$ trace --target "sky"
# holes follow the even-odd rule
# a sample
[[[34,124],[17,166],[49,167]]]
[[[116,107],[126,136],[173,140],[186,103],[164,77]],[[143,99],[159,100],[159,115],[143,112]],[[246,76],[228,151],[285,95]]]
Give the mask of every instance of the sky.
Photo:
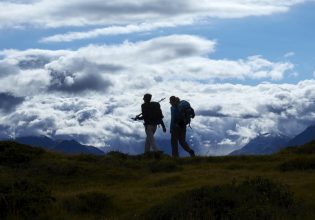
[[[197,114],[187,135],[190,143],[199,155],[224,155],[240,148],[257,136],[267,133],[292,137],[314,123],[315,115],[315,53],[315,30],[313,26],[315,19],[315,0],[198,0],[136,0],[132,1],[122,0],[107,1],[95,0],[0,0],[0,139],[32,135],[44,135],[56,139],[75,139],[81,143],[135,154],[143,152],[144,126],[129,119],[140,112],[143,94],[151,93],[154,100],[166,99],[161,105],[167,126],[170,121],[170,107],[167,100],[172,94],[190,102]],[[170,138],[169,132],[165,134],[159,129],[155,137],[165,144]]]

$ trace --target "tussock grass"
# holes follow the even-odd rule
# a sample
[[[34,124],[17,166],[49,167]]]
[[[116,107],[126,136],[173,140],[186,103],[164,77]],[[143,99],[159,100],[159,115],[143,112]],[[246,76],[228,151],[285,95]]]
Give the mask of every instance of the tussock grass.
[[[0,165],[4,165],[12,167],[20,167],[28,165],[31,161],[37,159],[42,155],[46,152],[45,151],[41,149],[37,148],[32,148],[28,146],[24,145],[20,145],[14,142],[0,142]]]
[[[20,217],[28,219],[33,218],[46,211],[49,206],[55,201],[55,198],[51,196],[51,191],[44,185],[36,183],[33,183],[28,180],[24,180],[18,181],[10,184],[0,184],[0,215],[1,219],[12,218],[16,218]]]
[[[112,207],[112,203],[110,198],[106,193],[95,191],[91,191],[93,192],[86,192],[77,194],[73,196],[69,196],[66,198],[64,198],[62,202],[63,208],[69,212],[76,214],[87,214],[92,213],[95,215],[100,215],[105,216],[109,212]]]
[[[315,154],[315,141],[313,141],[309,143],[302,146],[297,147],[297,146],[290,147],[285,149],[281,151],[281,153],[286,154],[290,153],[293,154],[305,154],[309,155],[311,154]]]
[[[234,183],[212,187],[204,187],[195,189],[180,193],[164,202],[158,205],[154,206],[144,213],[143,218],[146,219],[158,220],[167,219],[217,219],[246,219],[250,220],[254,219],[258,220],[263,219],[275,219],[284,218],[288,219],[296,217],[297,210],[297,206],[292,193],[287,187],[287,186],[259,177],[245,181],[239,184]]]
[[[157,180],[159,181],[155,181],[152,185],[154,187],[161,187],[170,186],[178,183],[183,179],[179,176],[169,176],[171,177],[167,177]]]
[[[19,203],[21,212],[11,211],[17,209],[3,208],[6,203],[1,200],[0,212],[2,216],[12,216],[16,219],[93,219],[148,219],[155,209],[160,209],[168,215],[176,215],[177,209],[182,210],[175,203],[183,204],[184,208],[186,203],[200,204],[205,213],[213,214],[213,210],[228,219],[237,219],[239,215],[261,217],[271,217],[260,213],[262,209],[272,213],[271,219],[277,216],[281,219],[293,218],[302,219],[315,219],[315,184],[315,176],[313,172],[313,160],[312,147],[315,143],[311,144],[301,151],[294,149],[285,150],[278,154],[267,156],[248,156],[206,157],[184,158],[174,159],[161,153],[152,153],[134,156],[115,152],[102,156],[84,155],[68,156],[10,142],[0,142],[0,180],[1,198],[15,198],[14,202],[21,199],[29,202]],[[25,190],[26,194],[20,193],[21,197],[12,197],[12,186],[22,180],[30,187],[24,189],[18,187],[14,188],[14,192]],[[298,212],[290,212],[281,204],[285,204]],[[168,212],[174,205],[176,209],[173,214]],[[196,204],[194,213],[200,211]],[[17,207],[14,203],[10,201],[11,207]],[[256,180],[256,176],[261,176],[261,181]],[[263,197],[261,192],[266,192],[267,197]],[[295,209],[301,203],[306,205]],[[31,210],[27,204],[33,204]],[[210,200],[211,210],[207,205]],[[34,190],[44,193],[37,194]],[[9,210],[5,214],[3,210]],[[263,190],[259,192],[260,186]]]
[[[315,169],[315,157],[313,158],[298,158],[291,160],[285,162],[280,165],[279,168],[282,171],[314,171]]]

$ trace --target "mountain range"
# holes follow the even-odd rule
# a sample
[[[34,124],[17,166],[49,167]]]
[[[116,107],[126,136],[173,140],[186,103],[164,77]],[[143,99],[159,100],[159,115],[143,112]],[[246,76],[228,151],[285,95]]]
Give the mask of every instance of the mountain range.
[[[288,142],[287,146],[297,146],[304,145],[306,143],[310,142],[315,139],[315,125],[312,125],[307,128],[301,133],[296,136]]]
[[[52,140],[51,138],[44,136],[26,136],[24,137],[20,137],[15,139],[14,141],[15,141],[22,144],[26,144],[35,147],[40,147],[48,150],[53,151],[59,152],[67,154],[85,154],[102,155],[105,153],[99,149],[95,147],[81,144],[78,142],[74,140]]]
[[[236,150],[229,154],[230,155],[260,155],[271,154],[276,152],[287,146],[287,144],[290,139],[289,137],[282,135],[277,135],[266,133],[268,134],[263,134],[258,136],[250,141],[245,146],[240,149]]]
[[[300,146],[310,142],[315,139],[315,125],[311,125],[302,132],[291,139],[287,136],[279,134],[268,134],[270,133],[260,135],[253,139],[247,144],[243,147],[230,153],[229,155],[261,155],[272,154],[277,152],[284,148],[291,146]]]
[[[308,127],[302,132],[291,139],[287,136],[279,134],[269,134],[271,133],[262,134],[249,141],[246,145],[241,148],[230,153],[229,155],[261,155],[272,154],[277,152],[286,147],[293,146],[299,146],[307,143],[315,139],[315,125],[313,125]],[[14,140],[19,143],[24,144],[30,145],[34,147],[40,147],[48,150],[53,151],[59,152],[67,154],[87,154],[102,155],[110,151],[118,150],[117,149],[105,147],[103,148],[98,148],[91,146],[81,144],[74,140],[54,140],[46,136],[26,136],[24,137],[19,137]],[[158,147],[159,145],[162,151],[168,154],[171,154],[171,149],[170,145],[169,140],[157,140]]]

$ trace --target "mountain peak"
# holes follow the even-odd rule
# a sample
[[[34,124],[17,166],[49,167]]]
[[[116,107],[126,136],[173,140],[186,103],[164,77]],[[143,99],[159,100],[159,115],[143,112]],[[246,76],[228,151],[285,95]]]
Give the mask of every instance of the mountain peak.
[[[299,146],[307,143],[313,141],[311,140],[315,140],[315,125],[311,125],[308,127],[302,132],[296,136],[291,140],[288,142],[288,146]]]
[[[35,147],[39,147],[47,149],[53,151],[57,151],[62,153],[71,154],[82,154],[80,153],[91,154],[102,155],[105,153],[104,152],[97,148],[92,146],[84,145],[80,144],[80,143],[73,139],[67,140],[62,140],[56,141],[46,136],[23,136],[25,137],[20,137],[15,139],[15,141],[22,144],[26,144]]]
[[[248,142],[244,147],[238,150],[232,152],[230,155],[259,155],[270,154],[274,153],[278,151],[282,148],[286,146],[287,142],[289,141],[289,137],[279,134],[264,133],[264,134],[259,135],[253,139]]]

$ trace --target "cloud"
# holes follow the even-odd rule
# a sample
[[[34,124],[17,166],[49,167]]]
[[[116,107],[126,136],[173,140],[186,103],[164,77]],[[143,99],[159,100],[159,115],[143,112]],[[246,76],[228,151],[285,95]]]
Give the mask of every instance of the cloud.
[[[46,56],[40,56],[36,55],[36,56],[33,55],[29,57],[24,57],[24,59],[19,61],[18,63],[18,67],[22,70],[35,69],[45,68],[43,67],[50,62],[50,59],[45,57]]]
[[[79,73],[63,72],[51,71],[50,76],[51,74],[51,80],[49,88],[49,90],[61,91],[66,92],[72,92],[76,93],[89,90],[96,91],[105,91],[111,86],[111,82],[108,80],[104,79],[101,75],[94,73]]]
[[[107,34],[145,31],[162,26],[168,27],[170,24],[181,25],[183,20],[189,23],[194,23],[214,18],[228,19],[252,16],[264,16],[273,14],[286,12],[294,6],[308,1],[305,0],[292,0],[282,1],[266,0],[262,1],[248,0],[205,0],[198,2],[191,0],[176,0],[172,1],[160,0],[145,0],[131,1],[119,0],[108,2],[109,1],[92,0],[88,1],[82,0],[67,0],[69,1],[57,0],[53,1],[47,0],[39,0],[33,1],[0,1],[0,7],[1,11],[0,18],[0,27],[4,27],[8,28],[32,25],[32,26],[48,28],[78,26],[82,27],[91,26],[104,26],[104,28],[84,33],[69,33],[64,36],[52,36],[45,39],[47,41],[55,41],[79,39]],[[144,25],[146,22],[148,26]]]
[[[13,110],[14,110],[14,108],[20,104],[25,100],[24,97],[17,97],[9,93],[0,93],[0,101],[1,99],[0,106],[0,110],[1,110],[5,112],[9,112]]]
[[[287,58],[295,56],[295,53],[293,52],[289,52],[285,54],[284,57]]]
[[[88,39],[93,38],[104,36],[118,35],[125,34],[136,33],[152,31],[160,28],[173,27],[178,25],[189,24],[191,23],[187,22],[181,22],[177,24],[173,23],[169,23],[163,22],[165,23],[154,23],[150,24],[148,23],[144,23],[137,25],[132,24],[125,26],[112,26],[104,28],[100,28],[96,29],[86,32],[70,32],[68,33],[55,35],[43,38],[40,42],[68,42],[76,40]]]
[[[48,50],[30,50],[22,51],[12,50],[2,51],[2,64],[18,70],[12,75],[6,73],[0,78],[1,92],[9,92],[18,97],[28,96],[15,111],[0,113],[0,123],[5,131],[0,132],[12,137],[28,135],[46,135],[57,138],[74,138],[83,143],[98,146],[106,146],[132,153],[140,153],[143,149],[142,144],[145,136],[142,123],[129,119],[140,112],[143,94],[151,92],[154,100],[175,95],[190,102],[198,114],[192,122],[193,130],[188,129],[187,137],[199,154],[219,155],[226,154],[247,143],[249,139],[261,133],[283,133],[291,136],[301,131],[315,120],[314,112],[315,84],[313,80],[303,81],[297,84],[262,83],[263,80],[275,81],[284,77],[294,69],[294,65],[286,61],[274,62],[260,56],[253,56],[236,60],[216,59],[211,58],[211,54],[215,53],[216,41],[189,35],[172,35],[138,42],[126,42],[116,45],[91,45],[75,50],[52,51]],[[232,79],[254,79],[261,83],[255,86],[226,83]],[[170,122],[169,102],[161,102],[166,124]],[[164,143],[168,142],[169,136],[158,130],[157,137]]]
[[[261,133],[282,133],[292,136],[303,130],[307,126],[313,123],[315,118],[314,112],[315,105],[312,101],[315,97],[314,89],[315,81],[309,80],[295,84],[261,84],[254,86],[223,84],[206,84],[195,82],[176,82],[177,87],[173,87],[174,82],[157,84],[148,90],[154,94],[153,99],[157,100],[165,95],[176,95],[189,101],[198,114],[192,122],[193,130],[188,129],[188,137],[192,142],[199,153],[217,155],[228,153],[243,145],[250,139]],[[43,134],[58,138],[75,138],[83,143],[99,146],[108,146],[128,152],[140,153],[143,149],[141,144],[144,138],[143,124],[139,122],[135,122],[129,119],[140,111],[141,99],[145,91],[134,89],[124,93],[116,93],[105,96],[96,93],[82,96],[63,96],[59,97],[52,94],[39,95],[26,100],[18,110],[8,115],[1,117],[1,125],[10,126],[11,136]],[[169,125],[170,117],[168,102],[161,102],[166,124]],[[223,117],[219,114],[199,114],[201,109],[228,115],[231,117]],[[158,130],[156,138],[168,141],[169,136]],[[241,117],[233,117],[233,115],[251,115],[257,111],[260,116],[251,118]],[[281,110],[277,110],[282,104],[284,106]]]
[[[234,79],[263,79],[280,80],[294,68],[293,64],[289,62],[272,62],[260,56],[252,56],[244,59],[234,60],[217,60],[208,58],[215,51],[216,41],[189,35],[171,35],[138,42],[126,42],[116,45],[91,45],[75,50],[28,50],[24,51],[10,50],[1,51],[3,58],[0,62],[0,69],[2,65],[2,79],[0,76],[0,82],[2,86],[2,91],[9,91],[19,95],[31,95],[48,92],[79,93],[91,91],[110,93],[130,89],[145,89],[157,83],[168,81],[180,80],[209,82],[217,80]]]
[[[18,67],[17,67],[14,65],[8,62],[2,61],[0,61],[0,78],[10,75],[13,75],[18,73],[19,71]]]

